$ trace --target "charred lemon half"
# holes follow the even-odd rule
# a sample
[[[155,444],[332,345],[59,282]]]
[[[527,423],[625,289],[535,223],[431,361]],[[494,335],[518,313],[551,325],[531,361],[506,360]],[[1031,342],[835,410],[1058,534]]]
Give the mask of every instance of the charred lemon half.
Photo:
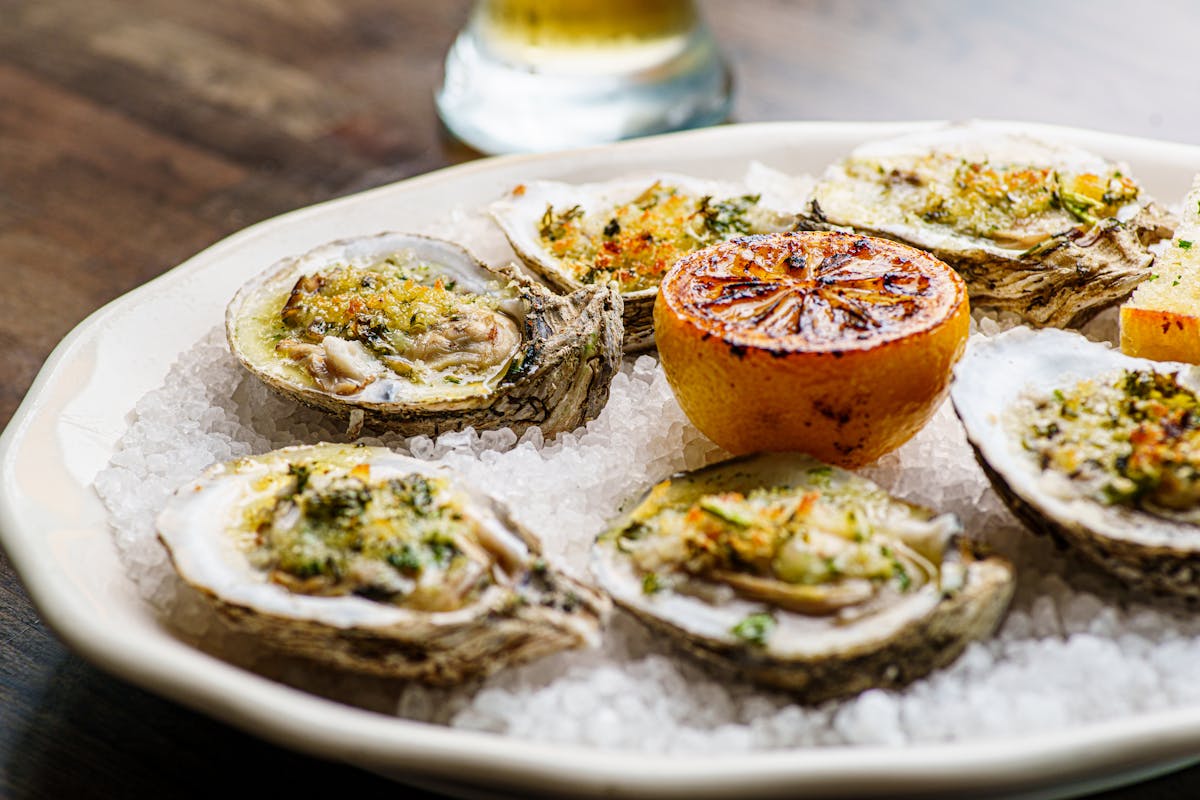
[[[665,374],[684,412],[704,434],[731,453],[798,450],[840,466],[861,466],[902,445],[927,422],[947,393],[952,367],[964,349],[970,323],[966,285],[950,267],[926,252],[879,238],[835,232],[791,232],[739,238],[701,250],[678,261],[663,279],[654,310],[655,333]]]

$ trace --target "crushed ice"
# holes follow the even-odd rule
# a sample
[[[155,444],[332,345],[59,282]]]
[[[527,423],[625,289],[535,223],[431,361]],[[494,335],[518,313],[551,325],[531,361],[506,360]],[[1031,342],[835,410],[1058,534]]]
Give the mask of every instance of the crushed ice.
[[[862,472],[903,498],[958,514],[968,532],[1014,560],[1020,580],[1010,613],[995,638],[971,645],[957,663],[901,691],[870,690],[853,699],[811,708],[707,671],[621,614],[616,615],[600,649],[558,654],[454,690],[387,685],[294,665],[284,670],[298,684],[367,706],[389,705],[404,717],[516,737],[616,749],[696,753],[847,744],[893,745],[1026,735],[1200,702],[1194,666],[1200,662],[1200,619],[1176,605],[1131,599],[1114,582],[1023,530],[987,484],[948,402],[912,441]],[[140,400],[116,454],[96,479],[123,563],[143,596],[180,635],[246,665],[270,661],[250,643],[223,630],[193,593],[180,586],[154,533],[154,517],[172,490],[214,462],[294,444],[344,440],[344,428],[289,400],[278,398],[241,370],[216,328],[179,357],[161,388]],[[625,502],[662,477],[720,459],[722,453],[691,426],[676,403],[655,356],[626,358],[603,414],[584,428],[546,443],[535,429],[518,439],[509,431],[447,433],[439,438],[380,435],[360,440],[445,462],[510,504],[519,519],[542,539],[547,555],[577,574],[585,574],[589,542]],[[477,218],[455,211],[438,233],[479,237],[481,255],[502,257],[503,246],[485,235]],[[975,315],[973,335],[987,336],[1012,325],[1012,319]],[[1099,339],[1111,335],[1102,317],[1087,332]]]

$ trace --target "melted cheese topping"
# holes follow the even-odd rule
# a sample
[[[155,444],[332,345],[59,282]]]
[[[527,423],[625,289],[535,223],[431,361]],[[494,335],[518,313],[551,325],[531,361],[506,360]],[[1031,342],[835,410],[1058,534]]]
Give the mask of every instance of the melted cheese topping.
[[[273,341],[275,352],[294,362],[307,377],[322,389],[340,395],[356,394],[378,378],[402,379],[417,384],[488,385],[501,377],[520,348],[521,336],[517,322],[500,309],[500,298],[458,290],[454,283],[436,275],[428,265],[391,258],[369,265],[339,264],[299,277],[285,301],[277,301],[264,325],[264,336]]]
[[[1138,369],[1084,382],[1048,395],[1025,396],[1012,414],[1024,447],[1035,456],[1041,468],[1065,478],[1074,493],[1108,504],[1119,504],[1176,517],[1176,512],[1187,512],[1200,522],[1200,400],[1193,391],[1179,384],[1176,375]]]
[[[615,281],[622,292],[632,292],[657,286],[663,275],[682,256],[709,245],[737,236],[761,231],[754,223],[751,213],[760,197],[751,195],[721,200],[690,195],[675,187],[656,182],[631,202],[594,214],[585,214],[580,206],[558,209],[548,206],[538,228],[541,245],[558,260],[568,274],[584,284],[605,284]]]
[[[923,157],[883,160],[850,158],[844,166],[850,177],[877,184],[888,202],[894,202],[908,223],[942,225],[960,234],[989,239],[1004,247],[1031,247],[1053,235],[1115,216],[1121,207],[1136,200],[1140,190],[1132,180],[1115,171],[1106,175],[1087,173],[1072,174],[1044,166],[1021,164],[995,164],[985,161],[968,161],[949,153],[932,153]]]
[[[417,331],[426,329],[443,318],[452,315],[460,304],[478,304],[482,300],[478,296],[458,297],[440,277],[431,285],[420,283],[400,269],[390,270],[383,268],[370,269],[347,265],[304,276],[299,279],[281,315],[285,324],[303,338],[316,341],[326,335],[359,340],[376,341],[380,348],[394,347],[394,342]]]
[[[269,575],[270,580],[298,593],[321,595],[354,594],[415,609],[441,611],[462,607],[491,582],[493,556],[487,550],[465,510],[465,500],[443,478],[414,474],[373,481],[369,465],[360,464],[347,471],[321,462],[309,461],[291,465],[288,471],[270,474],[256,501],[243,510],[242,529],[253,533],[245,543],[252,564]]]
[[[903,593],[937,579],[949,530],[946,519],[931,519],[927,512],[898,502],[876,488],[828,481],[830,470],[813,469],[807,485],[760,488],[746,492],[677,492],[669,480],[658,485],[632,515],[630,524],[616,533],[617,543],[643,577],[643,587],[649,594],[667,588],[695,592],[693,577],[724,584],[741,595],[800,613],[825,614],[870,601],[885,585]]]

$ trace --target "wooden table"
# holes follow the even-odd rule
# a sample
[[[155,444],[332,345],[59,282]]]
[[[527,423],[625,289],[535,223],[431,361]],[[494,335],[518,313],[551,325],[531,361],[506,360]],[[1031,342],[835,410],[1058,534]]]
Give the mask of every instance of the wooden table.
[[[369,0],[0,0],[0,337],[0,427],[7,423],[53,345],[91,311],[247,224],[312,203],[476,157],[440,131],[431,100],[446,49],[465,17],[468,3]],[[1110,0],[1029,0],[991,4],[945,0],[919,2],[707,0],[702,9],[717,30],[737,78],[734,121],[801,119],[877,120],[988,117],[1051,122],[1200,144],[1200,76],[1193,50],[1200,8],[1183,0],[1136,7]],[[208,797],[248,784],[302,797],[332,785],[347,796],[393,796],[397,785],[349,767],[318,761],[276,748],[105,675],[66,650],[38,618],[7,560],[0,556],[0,796],[25,798]],[[1200,767],[1100,798],[1200,797]]]

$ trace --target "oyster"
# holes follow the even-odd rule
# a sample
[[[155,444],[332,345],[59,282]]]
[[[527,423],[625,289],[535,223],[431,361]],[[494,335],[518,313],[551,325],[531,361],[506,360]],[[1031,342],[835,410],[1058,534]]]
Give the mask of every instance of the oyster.
[[[430,434],[472,426],[478,429],[540,427],[547,436],[576,427],[597,415],[607,400],[609,384],[620,359],[621,298],[605,287],[587,287],[567,296],[555,295],[508,268],[488,268],[454,243],[420,236],[388,233],[330,243],[295,258],[286,258],[241,288],[226,310],[226,330],[231,349],[246,368],[278,392],[351,421],[352,431],[363,423],[409,435]]]
[[[1133,358],[1072,332],[1018,328],[987,339],[972,340],[956,368],[950,396],[981,466],[1014,513],[1033,530],[1052,534],[1133,587],[1200,597],[1200,398],[1200,374],[1195,367]]]
[[[625,177],[602,183],[577,184],[538,180],[517,186],[504,198],[490,205],[490,212],[523,262],[559,292],[574,292],[584,286],[616,283],[624,299],[625,351],[642,350],[653,345],[652,309],[659,281],[678,258],[703,247],[740,235],[788,230],[796,216],[762,207],[760,197],[736,186],[677,174],[660,174]]]
[[[826,170],[797,226],[801,229],[842,229],[889,237],[929,251],[958,270],[966,281],[973,306],[1014,311],[1030,324],[1060,327],[1082,324],[1097,312],[1127,296],[1148,275],[1154,257],[1147,246],[1171,235],[1174,218],[1147,198],[1126,168],[1081,149],[968,125],[864,144]]]
[[[215,465],[176,492],[157,519],[158,533],[182,579],[205,594],[228,620],[279,650],[356,672],[448,684],[562,649],[595,643],[610,605],[601,593],[550,568],[539,556],[538,542],[515,523],[501,504],[471,488],[444,467],[394,454],[384,448],[323,445],[289,448]]]
[[[597,581],[619,604],[652,628],[670,635],[697,656],[765,684],[790,690],[807,702],[817,702],[877,687],[898,687],[956,659],[969,641],[990,635],[1001,619],[1013,591],[1013,571],[1006,560],[976,554],[952,515],[940,515],[894,498],[869,481],[801,454],[774,454],[735,459],[661,482],[596,540],[592,565]]]

